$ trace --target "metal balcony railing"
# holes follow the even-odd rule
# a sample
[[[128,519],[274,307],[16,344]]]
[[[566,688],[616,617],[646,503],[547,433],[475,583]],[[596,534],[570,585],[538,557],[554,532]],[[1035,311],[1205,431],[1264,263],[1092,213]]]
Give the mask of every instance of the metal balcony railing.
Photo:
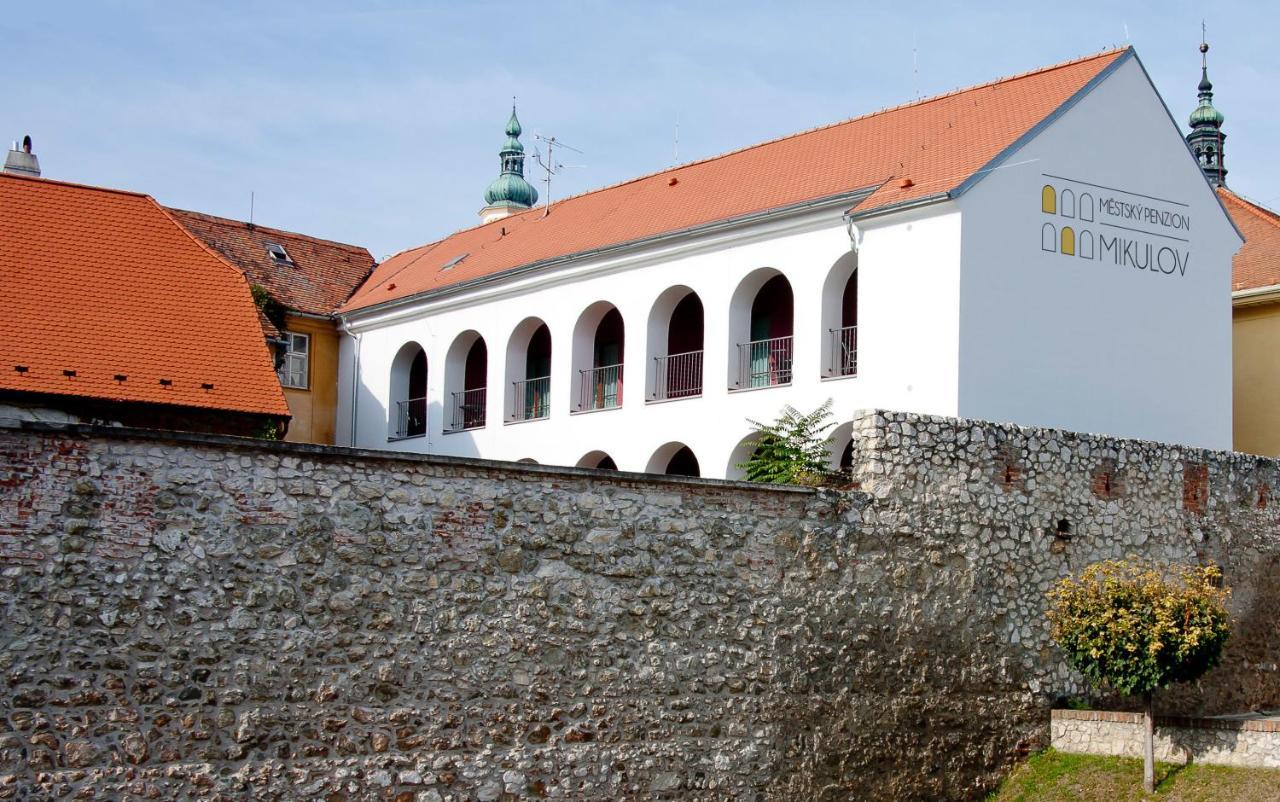
[[[450,431],[461,431],[471,429],[480,428],[485,425],[486,411],[486,388],[478,388],[452,393],[453,401],[453,411]]]
[[[613,408],[620,406],[622,401],[623,364],[612,365],[580,370],[580,397],[578,409],[582,411]]]
[[[787,384],[792,382],[793,346],[793,336],[785,336],[738,344],[739,368],[739,389]]]
[[[399,438],[406,438],[424,435],[426,431],[427,398],[423,397],[397,401],[397,417],[394,437]]]
[[[549,417],[549,402],[550,376],[523,380],[513,382],[514,396],[514,402],[511,420],[516,421],[522,421],[542,419]]]
[[[849,326],[828,331],[830,351],[830,362],[828,375],[832,377],[857,375],[857,326]]]
[[[654,357],[655,367],[653,400],[665,400],[700,396],[702,392],[703,360],[703,351],[699,350],[683,353]]]

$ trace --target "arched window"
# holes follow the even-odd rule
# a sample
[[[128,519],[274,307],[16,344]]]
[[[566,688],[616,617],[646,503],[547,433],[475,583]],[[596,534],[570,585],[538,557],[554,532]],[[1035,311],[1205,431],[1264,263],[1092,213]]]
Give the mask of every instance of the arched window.
[[[506,373],[509,391],[507,402],[507,419],[514,421],[536,420],[548,417],[550,413],[550,397],[552,349],[550,329],[540,318],[532,317],[521,322],[512,333],[508,343],[506,361]]]
[[[1072,190],[1068,189],[1063,189],[1061,195],[1060,215],[1064,217],[1073,218],[1076,216],[1075,201],[1075,196]]]
[[[823,369],[821,374],[828,377],[851,376],[857,375],[858,272],[857,267],[857,254],[851,251],[843,255],[834,263],[824,283],[822,293],[822,316],[821,325]]]
[[[1064,226],[1061,231],[1061,247],[1060,252],[1064,255],[1075,255],[1075,234],[1073,229],[1069,226]]]
[[[424,349],[418,343],[410,342],[402,346],[393,359],[390,380],[390,437],[395,438],[406,438],[426,435],[427,411],[427,361]]]
[[[484,427],[486,421],[487,407],[487,375],[488,369],[487,346],[483,338],[476,331],[467,331],[457,336],[448,352],[445,365],[446,399],[450,406],[449,430],[454,432]]]
[[[794,305],[791,284],[777,269],[765,268],[750,273],[735,290],[730,306],[731,339],[733,347],[730,364],[736,366],[735,390],[791,383],[794,347],[793,326]]]
[[[597,302],[582,313],[575,327],[573,345],[573,361],[578,387],[577,411],[583,411],[615,408],[621,406],[623,399],[623,364],[625,337],[623,318],[615,306],[606,302]]]
[[[677,286],[664,291],[655,302],[649,316],[647,345],[652,361],[649,389],[650,400],[665,400],[700,396],[702,392],[703,380],[703,353],[704,315],[702,302],[696,293],[686,286]]]

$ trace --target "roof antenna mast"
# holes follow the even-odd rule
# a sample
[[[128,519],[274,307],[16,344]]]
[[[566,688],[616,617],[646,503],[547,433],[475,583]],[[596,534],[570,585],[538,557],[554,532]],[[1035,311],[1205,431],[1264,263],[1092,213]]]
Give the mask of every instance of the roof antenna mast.
[[[250,207],[250,213],[249,217],[248,226],[251,230],[254,226],[254,217],[255,195],[254,191],[251,190]]]
[[[545,159],[537,148],[535,148],[534,157],[536,161],[545,172],[544,182],[546,186],[544,198],[544,219],[549,213],[549,208],[551,204],[551,191],[552,177],[563,170],[584,166],[582,165],[566,165],[554,160],[554,150],[558,148],[564,148],[583,155],[581,150],[558,140],[555,136],[544,136],[535,132],[534,138],[546,145],[546,154]]]

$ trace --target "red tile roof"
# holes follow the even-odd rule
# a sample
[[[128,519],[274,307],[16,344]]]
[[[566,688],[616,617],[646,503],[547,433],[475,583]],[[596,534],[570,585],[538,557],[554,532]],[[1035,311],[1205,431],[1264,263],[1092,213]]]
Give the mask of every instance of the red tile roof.
[[[185,406],[285,417],[289,414],[244,276],[200,243],[148,195],[4,174],[0,176],[0,281],[6,307],[0,318],[0,390]]]
[[[1116,50],[815,129],[558,201],[545,218],[541,207],[457,233],[441,241],[402,252],[385,261],[341,309],[349,312],[539,262],[864,189],[877,188],[857,206],[858,211],[877,209],[954,190],[1065,103],[1129,50]]]
[[[169,212],[193,234],[231,263],[242,270],[250,281],[267,289],[275,300],[289,309],[309,314],[328,315],[344,302],[373,269],[375,260],[365,248],[200,213],[170,208]],[[268,242],[283,246],[293,264],[282,263],[272,258],[265,249]]]
[[[1246,241],[1234,256],[1232,266],[1232,291],[1280,285],[1280,214],[1247,200],[1224,187],[1219,187],[1217,191],[1225,207]]]

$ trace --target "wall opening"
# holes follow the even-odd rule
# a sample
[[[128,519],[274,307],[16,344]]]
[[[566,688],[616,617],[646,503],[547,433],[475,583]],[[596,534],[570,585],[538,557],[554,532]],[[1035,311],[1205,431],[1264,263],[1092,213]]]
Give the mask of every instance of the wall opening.
[[[772,268],[763,268],[750,273],[736,288],[730,304],[730,341],[731,389],[744,389],[787,384],[791,383],[794,346],[793,328],[794,300],[790,283],[782,273]]]
[[[508,343],[505,366],[506,378],[506,420],[515,421],[537,420],[548,417],[550,413],[550,396],[552,353],[551,335],[548,326],[540,318],[532,317],[524,320],[514,329]]]
[[[660,295],[650,312],[647,335],[648,352],[652,358],[647,379],[649,399],[658,401],[701,396],[703,383],[704,323],[704,308],[699,296],[687,286],[671,287]]]
[[[573,361],[577,394],[575,410],[582,411],[618,408],[623,402],[623,361],[625,349],[625,325],[619,309],[606,302],[597,302],[582,313],[575,327],[573,346]]]
[[[403,345],[393,359],[390,378],[389,437],[399,439],[426,435],[427,415],[427,360],[425,351],[417,342],[410,342]]]
[[[445,399],[450,412],[447,431],[460,431],[479,428],[485,426],[487,409],[487,381],[488,361],[487,346],[483,338],[476,331],[467,331],[457,336],[446,355],[445,375],[446,387]]]

